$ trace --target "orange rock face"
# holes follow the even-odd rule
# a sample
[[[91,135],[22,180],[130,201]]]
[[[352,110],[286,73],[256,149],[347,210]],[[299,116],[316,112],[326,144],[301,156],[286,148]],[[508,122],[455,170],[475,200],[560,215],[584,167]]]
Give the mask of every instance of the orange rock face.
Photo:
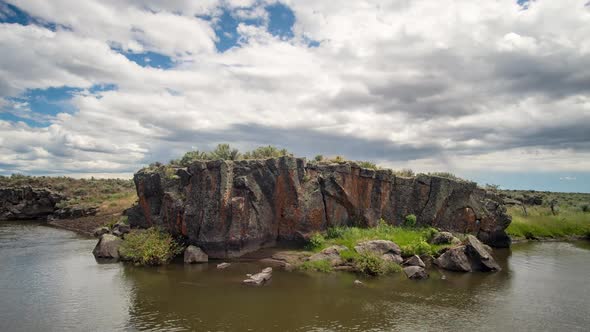
[[[444,230],[474,234],[489,245],[508,246],[509,240],[504,231],[511,221],[499,198],[479,188],[473,183],[423,175],[411,178],[397,177],[389,170],[364,169],[353,163],[325,165],[307,164],[304,158],[283,157],[276,159],[260,160],[195,162],[190,167],[176,169],[177,176],[166,178],[164,169],[139,171],[134,178],[140,203],[127,213],[132,226],[141,227],[159,226],[201,248],[212,258],[235,257],[262,247],[275,245],[279,241],[304,241],[314,233],[335,226],[374,227],[381,218],[391,224],[400,225],[408,214],[415,214],[418,226],[432,226]]]

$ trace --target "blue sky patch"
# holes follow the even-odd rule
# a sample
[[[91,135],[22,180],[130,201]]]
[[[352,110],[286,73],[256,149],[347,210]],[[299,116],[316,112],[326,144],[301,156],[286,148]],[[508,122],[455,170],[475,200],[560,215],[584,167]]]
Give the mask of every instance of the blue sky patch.
[[[117,49],[113,49],[126,57],[131,61],[132,61],[143,67],[148,67],[165,69],[169,69],[174,66],[174,62],[172,58],[168,56],[158,53],[149,51],[147,52],[137,53],[125,52]]]
[[[38,25],[54,31],[59,27],[65,29],[69,29],[68,27],[50,22],[45,21],[30,15],[16,6],[9,4],[4,1],[0,0],[0,23],[4,23],[26,25]]]
[[[280,3],[276,3],[265,8],[269,14],[268,31],[273,35],[279,37],[283,39],[289,39],[293,37],[293,32],[292,28],[295,23],[295,16],[293,12],[289,7],[285,5]]]

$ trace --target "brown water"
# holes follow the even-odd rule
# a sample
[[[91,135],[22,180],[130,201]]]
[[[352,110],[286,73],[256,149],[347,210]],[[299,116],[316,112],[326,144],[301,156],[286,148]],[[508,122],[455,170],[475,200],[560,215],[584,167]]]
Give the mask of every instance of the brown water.
[[[214,264],[187,266],[175,264],[159,268],[141,268],[119,263],[99,264],[90,253],[96,241],[79,237],[73,233],[32,223],[0,224],[0,331],[114,331],[118,330],[183,331],[191,330],[206,331],[422,331],[460,330],[491,331],[501,330],[535,331],[590,330],[590,289],[586,280],[590,274],[590,245],[586,243],[539,243],[515,245],[512,249],[494,253],[505,270],[498,273],[457,274],[445,272],[445,279],[438,273],[431,273],[431,279],[421,282],[407,280],[402,274],[374,279],[363,279],[367,287],[353,287],[354,275],[345,273],[316,274],[275,271],[271,284],[258,288],[245,287],[240,284],[246,273],[257,272],[262,267],[251,263],[235,264],[225,270],[216,270]]]

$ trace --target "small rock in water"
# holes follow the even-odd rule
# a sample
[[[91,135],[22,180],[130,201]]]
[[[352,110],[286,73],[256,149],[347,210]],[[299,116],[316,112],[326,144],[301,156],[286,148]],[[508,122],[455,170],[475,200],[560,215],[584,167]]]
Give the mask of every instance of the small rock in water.
[[[357,286],[362,286],[365,284],[359,280],[354,280],[354,285]]]
[[[232,264],[228,263],[224,262],[225,263],[221,263],[217,265],[217,269],[224,269],[230,266]]]
[[[272,267],[268,267],[264,269],[259,273],[252,275],[247,279],[243,280],[243,284],[258,286],[263,284],[270,280],[272,276]]]
[[[427,279],[429,276],[425,269],[419,266],[409,266],[402,269],[408,278],[414,280]]]
[[[446,275],[442,274],[441,276],[441,280],[446,280],[446,278],[447,280]]]

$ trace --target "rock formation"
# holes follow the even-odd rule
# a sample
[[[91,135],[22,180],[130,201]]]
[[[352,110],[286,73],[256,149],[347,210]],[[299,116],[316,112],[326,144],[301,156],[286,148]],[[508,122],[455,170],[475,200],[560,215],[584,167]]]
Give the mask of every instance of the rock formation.
[[[45,218],[54,212],[57,203],[64,199],[63,196],[50,190],[33,188],[29,186],[24,187],[0,188],[0,220],[11,220],[40,219]]]
[[[159,226],[201,248],[212,258],[236,257],[266,246],[273,246],[279,241],[305,240],[313,233],[334,226],[350,226],[371,227],[377,225],[380,218],[394,225],[400,225],[408,214],[416,214],[418,226],[431,226],[450,231],[474,234],[485,243],[495,246],[509,246],[510,240],[504,231],[511,221],[499,198],[470,182],[453,180],[435,176],[420,175],[408,178],[396,176],[389,170],[376,170],[361,168],[356,163],[330,164],[307,164],[304,158],[282,157],[277,159],[257,160],[195,162],[186,168],[174,168],[167,166],[141,170],[133,176],[139,200],[139,204],[126,212],[133,227]]]

